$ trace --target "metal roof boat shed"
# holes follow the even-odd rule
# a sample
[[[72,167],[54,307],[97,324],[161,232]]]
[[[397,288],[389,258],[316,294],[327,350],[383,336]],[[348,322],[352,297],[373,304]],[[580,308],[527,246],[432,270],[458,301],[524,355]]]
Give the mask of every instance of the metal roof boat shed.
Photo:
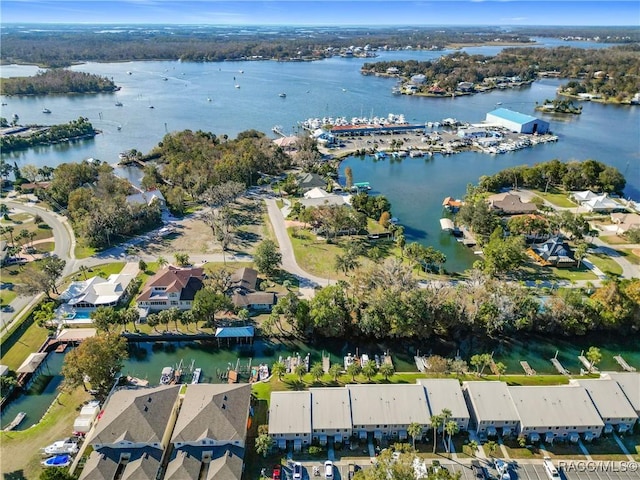
[[[492,124],[501,126],[517,133],[534,134],[544,134],[548,132],[549,128],[549,123],[532,116],[517,112],[504,108],[499,108],[486,114],[486,122]]]
[[[507,387],[516,409],[520,420],[520,433],[529,436],[533,432],[537,433],[547,441],[551,441],[556,438],[572,439],[570,433],[584,434],[585,439],[599,437],[602,432],[604,424],[585,388],[580,386],[568,385],[554,386],[519,386]]]
[[[41,353],[31,353],[28,357],[23,363],[16,371],[18,373],[32,373],[36,371],[47,356],[46,352]]]
[[[217,338],[252,338],[254,335],[254,326],[242,326],[240,327],[219,327],[216,329],[215,336]]]
[[[503,434],[512,433],[519,426],[519,418],[508,390],[506,383],[498,381],[468,381],[463,383],[462,387],[472,418],[476,425],[476,432],[480,435],[494,436],[498,434],[498,428],[502,428]]]
[[[574,379],[570,380],[570,385],[578,385],[584,387],[605,424],[604,429],[605,433],[610,433],[614,427],[618,427],[618,431],[623,432],[631,429],[639,417],[620,386],[614,379],[600,379]]]

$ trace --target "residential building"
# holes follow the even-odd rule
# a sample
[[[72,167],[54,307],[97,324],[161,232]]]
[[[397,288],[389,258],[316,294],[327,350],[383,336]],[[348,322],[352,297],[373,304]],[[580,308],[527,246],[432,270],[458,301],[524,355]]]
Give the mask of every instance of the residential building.
[[[321,445],[325,445],[330,437],[336,442],[341,442],[350,438],[352,434],[351,406],[350,393],[349,389],[345,388],[311,388],[312,414],[311,420],[313,440],[317,440]]]
[[[299,176],[297,180],[298,180],[298,185],[301,192],[305,192],[312,189],[317,187],[322,188],[326,188],[328,182],[323,176],[313,173],[307,173]]]
[[[211,480],[240,480],[242,476],[243,464],[243,459],[230,450],[227,450],[216,455],[211,455],[205,454],[202,458],[186,450],[181,449],[175,451],[173,457],[167,466],[164,476],[164,480],[181,480],[188,479]]]
[[[268,292],[256,291],[258,280],[258,272],[251,268],[240,268],[233,273],[231,277],[231,286],[228,293],[230,293],[232,302],[236,308],[245,308],[252,311],[270,311],[277,302],[277,295],[273,292]]]
[[[638,415],[618,383],[613,379],[574,379],[570,380],[570,385],[577,385],[585,388],[595,407],[604,423],[604,433],[610,433],[615,429],[622,433],[626,431],[631,430],[638,419]]]
[[[486,114],[486,123],[497,125],[508,129],[516,133],[535,134],[544,134],[548,132],[549,128],[549,123],[532,116],[517,112],[504,108],[499,108]]]
[[[410,385],[351,384],[346,387],[350,391],[352,414],[353,432],[363,439],[372,434],[375,439],[390,438],[407,439],[407,429],[410,424],[417,423],[424,425],[430,425],[430,414],[424,387],[418,384]]]
[[[311,198],[302,198],[297,200],[300,204],[307,208],[325,206],[350,206],[351,197],[348,195],[328,194],[327,196]]]
[[[616,225],[615,229],[616,235],[623,235],[631,230],[636,229],[640,229],[640,215],[635,213],[612,213],[611,218],[612,222]]]
[[[633,407],[637,415],[640,417],[640,372],[603,372],[600,378],[615,380],[619,385],[627,398]]]
[[[582,205],[587,211],[592,212],[613,212],[614,210],[623,209],[622,205],[619,204],[607,196],[607,194],[603,194],[593,198],[582,203]]]
[[[99,451],[93,451],[87,459],[80,475],[79,480],[112,480],[116,478],[123,480],[155,480],[161,464],[162,451],[151,448],[141,448],[123,452],[108,448],[104,448]]]
[[[557,438],[578,442],[581,433],[584,439],[588,441],[600,436],[603,430],[604,424],[585,388],[580,386],[570,385],[542,386],[519,386],[509,387],[505,384],[519,418],[519,433],[525,436],[531,441],[537,441],[542,439],[547,443],[551,443]]]
[[[135,275],[127,274],[112,274],[107,279],[97,276],[88,279],[83,281],[73,281],[67,288],[58,298],[70,307],[75,308],[95,309],[101,306],[116,306],[124,296],[130,283],[135,277]]]
[[[523,202],[518,195],[511,193],[499,193],[488,197],[487,200],[492,209],[496,210],[498,213],[508,215],[527,214],[534,213],[538,210],[535,204],[528,202]]]
[[[137,299],[137,306],[152,311],[164,310],[174,307],[184,311],[191,308],[196,294],[203,286],[204,272],[203,268],[178,268],[173,266],[169,266],[156,273],[147,283],[144,287],[142,292]]]
[[[560,268],[566,268],[575,267],[577,264],[573,252],[563,238],[557,236],[549,239],[543,243],[533,244],[530,250],[536,260],[543,265],[547,266],[551,265]]]
[[[517,431],[519,426],[519,417],[512,400],[506,383],[498,381],[468,381],[462,383],[462,389],[469,409],[471,420],[470,424],[475,428],[476,433],[482,437],[486,436],[509,435]]]
[[[255,269],[244,267],[236,270],[230,277],[231,287],[232,291],[243,291],[248,292],[255,291],[257,286],[258,273]]]
[[[131,205],[145,205],[149,206],[157,202],[160,208],[164,208],[166,205],[166,201],[161,191],[157,189],[147,191],[141,191],[137,193],[130,195],[126,196],[126,202]]]
[[[571,193],[571,197],[576,203],[581,204],[584,202],[592,199],[598,197],[598,194],[595,193],[589,190],[585,190],[587,191],[579,191],[573,192]]]
[[[458,379],[418,379],[417,383],[423,386],[426,391],[429,411],[432,416],[440,414],[443,410],[448,409],[451,413],[450,420],[454,421],[457,423],[460,430],[467,430],[469,426],[470,414]]]
[[[312,419],[311,408],[311,391],[284,391],[282,392],[272,392],[269,411],[269,433],[274,439],[278,447],[282,449],[287,449],[287,442],[293,445],[294,451],[300,451],[303,445],[310,445],[312,436],[311,419]]]

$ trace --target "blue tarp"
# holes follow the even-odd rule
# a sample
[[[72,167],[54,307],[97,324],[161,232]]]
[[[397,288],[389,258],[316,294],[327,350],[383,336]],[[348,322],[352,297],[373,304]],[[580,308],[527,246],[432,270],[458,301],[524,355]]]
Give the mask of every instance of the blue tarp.
[[[242,327],[220,327],[216,329],[215,338],[250,338],[254,336],[254,326],[244,326]]]

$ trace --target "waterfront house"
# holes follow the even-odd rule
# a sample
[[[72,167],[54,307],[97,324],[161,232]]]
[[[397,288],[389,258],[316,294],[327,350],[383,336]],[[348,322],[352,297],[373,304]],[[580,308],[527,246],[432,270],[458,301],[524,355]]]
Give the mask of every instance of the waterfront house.
[[[460,383],[457,379],[418,379],[417,383],[425,388],[427,396],[429,411],[432,416],[440,414],[444,409],[448,409],[451,413],[450,420],[456,422],[460,430],[464,431],[468,429],[470,418],[470,414],[466,404]]]
[[[350,206],[350,201],[351,197],[347,195],[328,194],[328,195],[320,197],[310,198],[304,198],[297,200],[300,204],[307,208],[326,206]]]
[[[600,416],[604,423],[604,433],[610,433],[614,428],[621,433],[631,430],[638,419],[638,416],[619,384],[615,380],[599,378],[601,379],[574,379],[570,380],[570,385],[578,385],[585,388]]]
[[[156,311],[168,309],[173,307],[183,310],[191,309],[196,292],[203,288],[204,272],[203,268],[178,268],[173,266],[169,266],[155,274],[147,283],[144,287],[142,292],[137,299],[137,306],[140,308]]]
[[[499,108],[486,114],[486,123],[503,127],[516,133],[535,134],[546,134],[549,130],[549,123],[532,116],[517,112],[504,108]]]
[[[507,436],[512,434],[518,430],[519,422],[519,417],[512,400],[506,383],[498,381],[467,381],[462,383],[462,388],[471,417],[470,428],[473,427],[478,435],[482,437],[493,436],[500,434]]]
[[[313,173],[306,173],[297,177],[298,186],[301,192],[304,193],[312,189],[317,187],[322,188],[326,188],[328,182],[323,176]]]
[[[348,441],[352,434],[352,428],[350,392],[348,388],[311,388],[312,412],[311,422],[312,430],[312,439],[323,445],[327,444],[328,439],[333,439],[334,442],[339,442]]]
[[[500,214],[507,215],[529,214],[537,212],[537,207],[535,204],[528,202],[523,202],[518,195],[511,193],[500,193],[489,196],[487,200],[491,208]]]
[[[611,213],[611,221],[616,225],[615,229],[616,235],[623,235],[627,233],[631,230],[640,228],[640,215],[633,213]]]
[[[592,212],[611,212],[618,209],[624,208],[619,204],[607,196],[606,193],[595,197],[582,203],[582,205],[587,211]]]
[[[69,307],[63,311],[69,311],[77,308],[90,309],[95,309],[101,306],[116,306],[126,294],[129,285],[135,276],[130,274],[112,274],[107,279],[97,276],[88,279],[83,281],[75,281],[70,284],[65,291],[60,294],[59,299]]]
[[[519,419],[519,433],[531,441],[541,440],[547,443],[551,443],[556,439],[566,440],[577,442],[581,436],[588,441],[600,436],[604,428],[604,424],[585,388],[573,385],[558,385],[554,386],[518,386],[506,387],[511,398]]]
[[[294,451],[300,451],[303,445],[308,446],[311,442],[312,433],[311,422],[312,416],[311,391],[279,391],[271,393],[271,397],[269,411],[269,422],[268,433],[274,440],[279,449],[287,450],[287,443],[293,446]]]
[[[231,297],[232,302],[236,308],[245,308],[252,311],[270,311],[277,302],[277,295],[273,292],[247,292],[245,293],[233,293]]]
[[[555,236],[542,243],[533,244],[531,248],[528,252],[536,261],[545,266],[554,266],[560,268],[568,268],[575,267],[577,264],[572,251],[566,242],[562,237]]]
[[[162,452],[155,449],[147,448],[143,448],[137,449],[123,453],[109,448],[105,448],[99,451],[93,451],[87,459],[80,475],[79,480],[111,480],[115,478],[122,480],[155,480],[159,470],[161,462]],[[118,471],[122,472],[116,477]]]
[[[578,205],[583,204],[582,203],[597,197],[599,195],[589,190],[585,190],[587,191],[579,191],[573,192],[571,193],[571,197]]]
[[[140,191],[137,193],[130,195],[126,196],[126,202],[131,205],[144,205],[149,206],[155,203],[157,203],[160,208],[164,208],[166,205],[166,201],[161,191],[157,189],[153,189],[148,191]]]
[[[230,277],[231,289],[235,292],[254,292],[257,286],[258,272],[252,268],[245,267],[237,269]]]
[[[352,413],[353,431],[360,439],[366,439],[370,433],[376,439],[389,438],[403,440],[408,438],[407,429],[411,423],[417,423],[426,427],[430,424],[430,414],[424,387],[418,384],[412,385],[349,384],[346,388],[350,391]]]
[[[633,407],[639,418],[640,416],[640,372],[603,372],[600,378],[607,379],[611,379],[616,381]]]

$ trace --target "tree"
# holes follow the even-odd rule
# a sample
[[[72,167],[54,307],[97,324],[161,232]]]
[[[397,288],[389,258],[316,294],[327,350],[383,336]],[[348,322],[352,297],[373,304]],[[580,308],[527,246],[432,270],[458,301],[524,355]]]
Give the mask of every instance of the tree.
[[[329,369],[329,373],[335,383],[338,379],[342,373],[342,366],[338,363],[332,363]]]
[[[85,378],[89,379],[92,389],[99,391],[100,396],[106,394],[110,389],[117,374],[123,366],[123,362],[127,357],[127,341],[119,335],[107,333],[103,335],[88,338],[65,356],[62,372],[65,387],[72,388],[85,385]]]
[[[500,380],[501,376],[506,372],[507,368],[505,364],[501,362],[496,362],[495,365],[495,370],[497,371],[498,375],[498,380]]]
[[[366,377],[368,382],[370,382],[372,377],[376,375],[378,370],[375,364],[375,362],[371,361],[367,361],[362,367],[362,374]]]
[[[444,421],[442,415],[438,414],[430,416],[430,422],[433,429],[433,453],[436,454],[437,438],[437,431],[444,425]]]
[[[168,264],[168,262],[164,257],[160,256],[157,259],[157,263],[161,269],[167,266]]]
[[[574,256],[578,263],[577,266],[579,268],[583,259],[586,256],[588,248],[588,244],[584,242],[580,242],[576,247],[574,252]]]
[[[295,373],[298,377],[301,382],[303,378],[306,373],[307,373],[306,369],[306,365],[303,363],[299,363],[295,368]]]
[[[488,452],[490,457],[493,457],[498,448],[498,443],[492,440],[491,440],[486,443],[486,444]]]
[[[389,377],[395,374],[395,369],[393,365],[389,363],[382,363],[379,370],[379,373],[384,377],[385,381],[388,381]]]
[[[277,245],[271,239],[265,239],[256,248],[254,255],[254,261],[258,270],[269,277],[273,275],[280,265],[282,260],[282,256],[278,249]]]
[[[54,310],[56,306],[55,302],[51,301],[42,303],[34,312],[33,316],[35,321],[37,325],[43,328],[55,328],[57,324],[51,324],[50,322],[55,319],[55,314]]]
[[[317,362],[311,367],[310,372],[315,382],[319,382],[322,377],[324,376],[324,372],[322,364],[323,363]]]
[[[475,440],[471,440],[470,442],[469,440],[468,446],[471,452],[471,454],[475,456],[475,452],[477,451],[479,445],[477,441]]]
[[[146,321],[146,322],[149,326],[153,328],[153,330],[157,332],[157,327],[159,324],[159,315],[156,313],[152,313],[147,316]]]
[[[140,259],[138,263],[138,267],[141,272],[146,272],[148,266],[146,262],[142,259]]]
[[[355,377],[360,374],[362,369],[361,368],[360,364],[354,362],[349,365],[348,366],[346,372],[351,376],[352,380],[352,382],[355,382]]]
[[[119,315],[120,317],[120,312],[111,307],[99,306],[91,315],[92,320],[95,326],[99,331],[110,332],[111,328],[115,325],[120,323]]]
[[[458,433],[460,429],[458,423],[452,420],[451,420],[446,422],[447,423],[444,425],[444,429],[448,435],[447,450],[449,453],[451,445],[451,440],[452,436]]]
[[[175,260],[177,265],[183,267],[189,265],[189,256],[187,253],[181,252],[176,252],[174,255]]]
[[[408,426],[407,431],[408,435],[411,436],[412,440],[413,449],[415,450],[415,447],[416,439],[422,435],[422,425],[416,422],[413,422]]]
[[[257,455],[263,455],[265,458],[271,449],[273,444],[273,438],[267,434],[261,434],[256,438],[255,443],[255,447]]]
[[[281,381],[283,376],[286,372],[286,367],[284,363],[282,362],[275,362],[272,366],[272,374],[276,375],[279,381]]]
[[[391,216],[389,212],[387,211],[383,211],[378,221],[379,224],[385,229],[389,227],[390,223]]]
[[[445,408],[441,411],[440,415],[442,419],[442,440],[444,445],[445,443],[445,438],[446,428],[445,428],[450,419],[452,415],[452,413],[450,409]],[[447,450],[448,452],[448,448],[447,446]]]
[[[483,268],[486,274],[493,276],[510,272],[520,268],[525,259],[524,246],[524,238],[520,236],[514,236],[504,237],[502,228],[498,227],[492,234],[488,242],[482,249],[484,258],[483,264]]]
[[[185,326],[187,327],[187,331],[189,331],[189,325],[195,322],[195,319],[191,310],[186,310],[181,312],[180,319],[180,323]]]
[[[591,345],[585,355],[587,359],[591,365],[591,372],[596,366],[596,365],[600,363],[602,359],[602,354],[599,348]]]
[[[194,299],[192,310],[196,321],[205,321],[211,324],[215,323],[215,316],[218,311],[229,310],[234,307],[231,301],[225,294],[218,293],[207,287],[205,287],[196,292]]]
[[[490,354],[486,353],[484,354],[476,354],[472,356],[470,360],[470,364],[476,368],[476,374],[481,377],[484,370],[491,362],[492,358]]]

